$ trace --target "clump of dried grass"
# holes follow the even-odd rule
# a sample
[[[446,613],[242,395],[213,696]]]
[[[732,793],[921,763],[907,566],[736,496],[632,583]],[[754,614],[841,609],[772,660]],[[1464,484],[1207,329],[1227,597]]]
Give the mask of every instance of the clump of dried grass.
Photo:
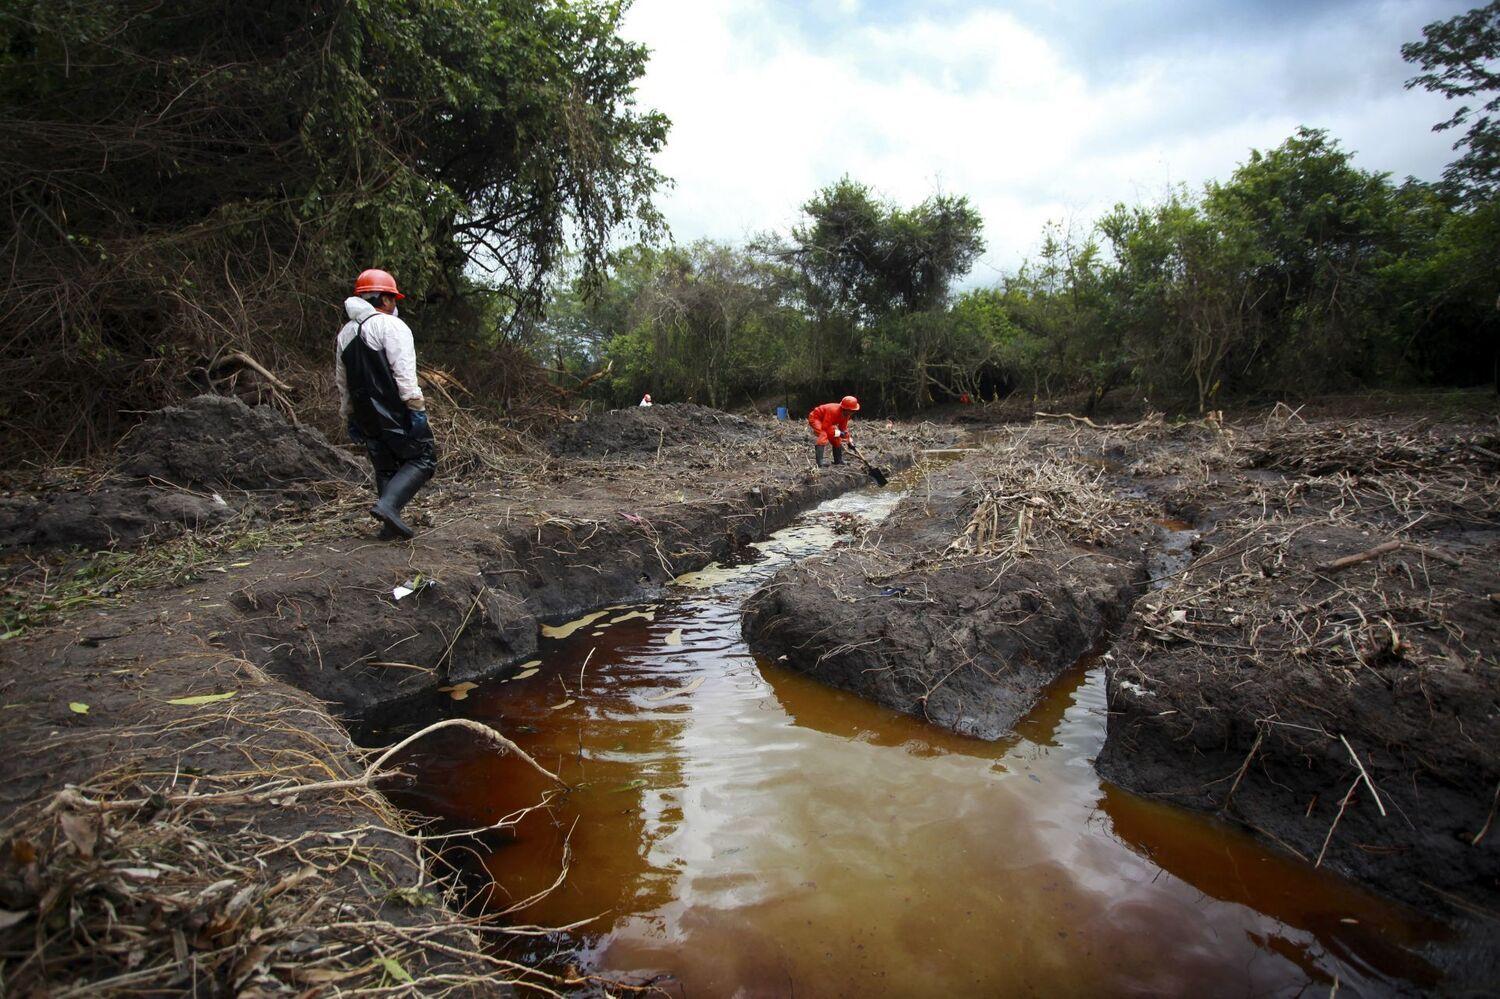
[[[1130,519],[1132,505],[1109,486],[1104,471],[1072,463],[1013,458],[993,464],[980,484],[970,488],[976,500],[971,516],[944,553],[949,558],[997,557],[1026,557],[1041,547],[1062,543],[1102,547],[1116,539]]]
[[[372,786],[396,751],[393,747],[358,774],[298,753],[290,764],[217,777],[170,772],[151,779],[124,772],[102,773],[85,788],[67,788],[12,815],[5,828],[6,853],[0,861],[0,942],[8,994],[55,997],[169,993],[253,996],[342,994],[403,995],[488,995],[508,985],[553,996],[589,981],[550,974],[502,958],[496,944],[511,935],[539,931],[505,927],[492,917],[459,915],[452,882],[429,879],[422,865],[433,858],[423,837],[401,834],[401,819]],[[467,720],[451,720],[426,728],[401,746],[438,728],[459,724],[537,765],[491,728]],[[258,723],[272,728],[296,720],[265,716]],[[212,733],[201,712],[191,728]]]

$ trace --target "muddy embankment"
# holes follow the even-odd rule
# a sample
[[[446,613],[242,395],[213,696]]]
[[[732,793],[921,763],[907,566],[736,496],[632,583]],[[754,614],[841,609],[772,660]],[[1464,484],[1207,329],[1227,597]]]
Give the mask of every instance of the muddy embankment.
[[[1079,453],[1074,441],[1039,430],[1020,434],[1014,445],[992,445],[910,484],[911,493],[883,524],[855,543],[787,568],[748,602],[743,624],[752,648],[830,683],[962,733],[988,739],[1001,738],[1030,709],[1041,689],[1094,645],[1124,614],[1145,576],[1147,547],[1155,530],[1144,503],[1116,498],[1102,485],[1103,473],[1096,465],[1064,460]]]
[[[748,604],[743,624],[754,649],[826,681],[959,731],[994,739],[1033,703],[1040,688],[1091,648],[1101,652],[1111,697],[1107,741],[1097,763],[1101,774],[1126,788],[1221,815],[1288,851],[1466,927],[1458,979],[1480,980],[1493,969],[1500,896],[1500,831],[1495,830],[1500,763],[1500,455],[1494,416],[1440,422],[1410,418],[1305,419],[1283,408],[1253,422],[1169,425],[1157,419],[1102,429],[1067,419],[992,431],[981,450],[919,482],[886,524],[860,541],[782,571]]]
[[[515,455],[509,473],[483,480],[434,483],[414,504],[425,527],[412,544],[377,543],[361,464],[311,433],[235,403],[203,399],[149,423],[126,444],[113,471],[30,494],[13,490],[0,504],[9,618],[21,634],[0,645],[0,740],[8,749],[0,760],[0,939],[7,990],[267,991],[416,985],[490,994],[506,980],[558,986],[557,979],[495,960],[481,942],[496,926],[459,918],[394,809],[366,783],[371,756],[356,749],[341,723],[436,688],[505,677],[535,652],[539,624],[644,593],[786,523],[802,509],[865,481],[855,469],[812,472],[800,428],[657,410],[648,440],[635,413],[608,414],[590,428],[569,427],[547,451]],[[895,465],[941,437],[901,430],[874,442]],[[106,556],[48,548],[86,538],[117,543]],[[577,460],[579,434],[590,435],[589,460]]]

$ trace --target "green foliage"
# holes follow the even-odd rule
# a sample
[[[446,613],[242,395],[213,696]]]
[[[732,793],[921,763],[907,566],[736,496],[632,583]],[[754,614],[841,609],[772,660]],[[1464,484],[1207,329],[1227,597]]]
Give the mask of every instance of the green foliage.
[[[558,368],[580,376],[613,365],[601,390],[615,403],[634,402],[641,392],[720,405],[770,396],[801,405],[853,392],[881,408],[919,409],[939,401],[1021,390],[1037,397],[1081,391],[1088,412],[1119,386],[1134,386],[1162,404],[1209,409],[1228,397],[1260,394],[1303,395],[1331,389],[1410,383],[1473,384],[1494,370],[1495,304],[1500,291],[1500,210],[1493,201],[1458,202],[1432,186],[1359,169],[1348,152],[1321,130],[1302,128],[1273,150],[1255,151],[1228,179],[1148,205],[1118,206],[1083,233],[1048,226],[1038,256],[994,287],[949,297],[949,287],[981,249],[978,219],[962,198],[933,198],[909,210],[886,204],[848,178],[817,193],[788,241],[765,237],[747,249],[700,243],[684,251],[631,251],[611,279],[589,293],[581,281],[558,293],[539,356],[555,351]]]
[[[540,310],[548,274],[570,243],[583,274],[596,278],[621,227],[653,239],[661,224],[650,199],[662,179],[650,162],[665,140],[666,119],[635,107],[632,87],[645,68],[647,50],[618,36],[621,3],[551,0],[281,0],[252,4],[161,4],[152,0],[15,0],[0,17],[0,131],[11,154],[0,190],[22,214],[5,246],[4,322],[21,335],[30,370],[10,380],[34,394],[14,401],[38,441],[77,421],[66,386],[85,375],[96,388],[94,430],[118,409],[140,409],[182,390],[173,380],[195,356],[233,345],[271,362],[306,353],[324,366],[329,323],[357,271],[376,264],[395,273],[427,328],[484,337],[473,321],[509,322]]]
[[[608,280],[590,283],[582,274],[555,290],[546,321],[536,328],[527,346],[567,383],[603,374],[594,390],[615,404],[630,404],[648,391],[662,400],[686,400],[716,405],[770,398],[798,405],[857,382],[871,398],[919,406],[941,395],[972,389],[996,356],[1004,322],[993,312],[948,310],[948,289],[982,248],[979,217],[964,198],[936,196],[908,209],[880,202],[863,186],[846,179],[819,192],[804,207],[806,219],[788,242],[767,238],[745,249],[707,242],[665,252],[639,247],[622,254]]]
[[[1454,143],[1454,149],[1465,151],[1445,172],[1445,179],[1463,191],[1491,198],[1500,192],[1500,122],[1495,116],[1500,110],[1500,74],[1495,71],[1500,55],[1500,0],[1495,1],[1446,20],[1431,23],[1423,28],[1423,40],[1402,45],[1402,58],[1419,65],[1425,71],[1407,82],[1407,88],[1419,87],[1443,94],[1449,99],[1483,98],[1477,109],[1468,103],[1461,104],[1448,119],[1433,126],[1436,132],[1469,125],[1467,132]]]
[[[869,188],[846,177],[819,192],[802,207],[807,221],[793,230],[790,247],[777,247],[778,255],[794,263],[801,275],[808,304],[818,311],[839,311],[867,323],[895,314],[930,310],[944,303],[951,281],[965,273],[983,250],[982,219],[964,197],[936,195],[909,209],[878,201]]]
[[[783,303],[785,274],[773,265],[744,250],[706,241],[685,248],[658,252],[638,250],[628,258],[631,264],[588,297],[582,311],[588,315],[593,363],[607,362],[611,373],[603,387],[617,403],[633,402],[648,391],[666,400],[693,401],[717,406],[758,394],[776,381],[784,361],[783,346],[800,318]]]

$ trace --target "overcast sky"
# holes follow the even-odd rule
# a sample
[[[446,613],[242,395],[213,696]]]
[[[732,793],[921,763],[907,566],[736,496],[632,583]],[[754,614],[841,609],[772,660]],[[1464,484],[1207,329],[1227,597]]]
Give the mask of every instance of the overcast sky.
[[[1448,111],[1440,96],[1402,89],[1414,69],[1399,58],[1400,43],[1418,38],[1423,25],[1474,5],[1423,0],[1266,0],[1256,3],[1221,0],[927,0],[635,0],[623,32],[654,50],[637,98],[673,119],[668,146],[657,165],[677,183],[660,201],[679,243],[705,237],[737,242],[767,229],[787,230],[812,192],[846,173],[898,202],[913,203],[937,190],[968,195],[983,215],[988,251],[966,283],[987,283],[1035,252],[1044,222],[1057,219],[1084,228],[1117,201],[1154,200],[1172,185],[1226,178],[1252,148],[1274,148],[1300,124],[1330,129],[1364,168],[1434,180],[1449,159],[1452,136],[1429,131]]]

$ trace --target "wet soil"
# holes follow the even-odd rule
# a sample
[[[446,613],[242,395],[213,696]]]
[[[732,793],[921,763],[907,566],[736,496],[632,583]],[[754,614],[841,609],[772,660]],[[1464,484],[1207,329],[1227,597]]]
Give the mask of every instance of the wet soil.
[[[927,477],[886,522],[858,543],[787,568],[748,602],[744,616],[745,633],[756,652],[836,686],[961,733],[991,739],[1007,735],[1048,684],[1098,642],[1123,615],[1144,577],[1148,527],[1129,529],[1107,539],[1047,540],[1031,548],[1024,560],[1003,554],[948,552],[986,494],[977,484],[995,458],[982,451]]]
[[[1489,835],[1500,785],[1500,607],[1488,595],[1500,588],[1500,524],[1496,484],[1500,466],[1484,443],[1494,425],[1342,420],[1245,427],[1207,474],[1182,476],[1172,493],[1177,505],[1201,511],[1192,564],[1159,580],[1156,591],[1139,602],[1110,671],[1110,729],[1099,772],[1125,786],[1231,817],[1292,854],[1350,875],[1385,892],[1468,924],[1472,940],[1462,978],[1493,981],[1498,972],[1495,915],[1500,912],[1500,848]]]
[[[766,423],[690,403],[674,403],[624,408],[593,415],[562,427],[548,445],[553,453],[563,457],[652,456],[672,449],[691,448],[732,449],[764,440]]]
[[[80,548],[90,550],[107,550],[163,540],[229,523],[235,516],[235,509],[221,496],[146,485],[111,484],[87,490],[65,490],[36,495],[0,496],[0,549]]]
[[[333,445],[316,429],[289,422],[272,407],[249,407],[237,399],[204,394],[180,406],[159,411],[132,430],[119,447],[118,471],[133,478],[158,480],[182,486],[217,486],[252,490],[284,487],[290,484],[332,481],[363,482],[369,477],[363,462]]]
[[[826,504],[736,565],[691,574],[653,604],[620,606],[540,645],[536,673],[434,702],[426,715],[457,714],[499,725],[572,786],[542,809],[526,811],[548,791],[527,768],[457,737],[416,747],[391,795],[406,808],[444,818],[438,829],[505,826],[456,850],[487,907],[520,924],[575,927],[511,945],[506,956],[584,969],[633,987],[649,985],[668,995],[1170,994],[1265,995],[1338,987],[1346,994],[1416,993],[1440,980],[1428,956],[1445,939],[1444,927],[1287,856],[1222,823],[1142,798],[1098,780],[1091,763],[1106,734],[1104,665],[1096,656],[1061,671],[1004,739],[983,741],[952,734],[751,654],[739,633],[740,602],[787,562],[809,560],[841,538],[873,538],[858,519],[882,513],[890,495],[852,495]]]

